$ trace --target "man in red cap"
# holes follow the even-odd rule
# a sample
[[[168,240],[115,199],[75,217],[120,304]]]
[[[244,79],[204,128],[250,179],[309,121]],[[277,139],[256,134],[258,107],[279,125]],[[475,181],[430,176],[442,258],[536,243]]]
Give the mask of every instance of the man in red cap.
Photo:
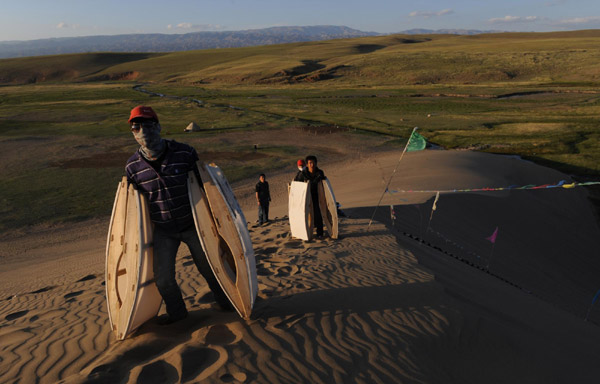
[[[189,171],[193,170],[200,181],[197,165],[198,156],[194,148],[188,145],[171,140],[162,139],[160,135],[161,128],[157,114],[149,106],[137,106],[131,110],[129,121],[131,132],[140,146],[134,155],[129,158],[125,167],[128,181],[148,199],[151,219],[154,225],[153,237],[154,251],[154,273],[157,287],[166,305],[167,315],[159,318],[159,324],[169,324],[185,318],[188,313],[175,277],[175,262],[177,251],[181,242],[186,243],[198,270],[206,280],[217,302],[222,309],[231,310],[231,305],[216,279],[209,265],[199,240],[195,226],[188,196],[187,181]]]
[[[304,160],[303,159],[299,159],[297,162],[298,172],[295,177],[294,180],[295,181],[300,181],[300,178],[302,173],[306,167],[306,164]]]

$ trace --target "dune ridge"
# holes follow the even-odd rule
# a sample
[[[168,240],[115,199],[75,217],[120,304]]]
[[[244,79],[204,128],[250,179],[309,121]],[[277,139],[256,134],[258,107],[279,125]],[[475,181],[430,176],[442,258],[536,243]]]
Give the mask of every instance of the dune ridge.
[[[177,263],[178,279],[191,316],[166,328],[151,321],[141,327],[132,338],[117,343],[109,328],[104,292],[104,244],[107,227],[101,219],[2,242],[11,246],[0,261],[0,382],[80,383],[109,382],[305,383],[355,382],[360,383],[509,383],[595,383],[600,374],[597,362],[600,357],[600,307],[591,311],[589,321],[582,321],[597,284],[599,228],[590,210],[586,190],[475,193],[442,195],[430,222],[433,194],[386,195],[369,229],[368,223],[389,176],[398,162],[398,153],[378,153],[353,162],[322,164],[346,216],[341,218],[340,239],[306,242],[290,237],[287,219],[286,185],[293,172],[269,175],[273,187],[272,223],[255,227],[256,207],[248,181],[233,186],[248,219],[257,262],[259,293],[251,320],[243,321],[236,313],[219,311],[213,304],[212,294],[197,272],[186,246],[181,247]],[[428,151],[406,155],[391,186],[396,189],[425,189],[550,182],[569,176],[518,159],[461,151]],[[500,230],[487,274],[491,243],[485,240],[498,225]],[[396,220],[391,220],[390,205],[394,205]]]

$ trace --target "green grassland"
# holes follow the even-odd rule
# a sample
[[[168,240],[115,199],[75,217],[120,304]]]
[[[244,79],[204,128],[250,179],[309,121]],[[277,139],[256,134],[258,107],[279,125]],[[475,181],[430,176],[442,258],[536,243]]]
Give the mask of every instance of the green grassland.
[[[355,143],[363,143],[361,150],[401,149],[415,125],[430,142],[448,148],[467,148],[496,153],[515,154],[578,176],[597,177],[600,173],[600,88],[600,30],[553,33],[520,33],[467,36],[439,35],[407,36],[399,35],[257,47],[168,53],[82,54],[0,60],[0,155],[5,166],[0,171],[0,232],[37,223],[77,220],[109,214],[116,184],[123,173],[123,164],[136,147],[126,124],[129,109],[138,104],[152,105],[160,115],[164,137],[187,142],[223,167],[231,181],[241,180],[260,171],[274,172],[285,168],[310,151],[332,161],[341,156],[351,156]],[[328,132],[342,134],[349,146],[345,153],[327,152]],[[289,135],[300,128],[309,134],[323,134],[310,145]],[[182,129],[194,120],[203,130],[185,135]],[[261,142],[259,151],[252,149],[255,142]],[[138,87],[165,97],[141,92]]]

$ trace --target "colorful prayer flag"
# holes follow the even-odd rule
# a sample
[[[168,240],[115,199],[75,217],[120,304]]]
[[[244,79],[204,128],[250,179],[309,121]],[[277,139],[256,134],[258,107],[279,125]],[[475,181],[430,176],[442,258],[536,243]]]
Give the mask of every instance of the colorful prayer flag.
[[[498,227],[496,227],[496,228],[492,235],[486,238],[486,240],[490,241],[493,244],[495,244],[498,233]]]
[[[408,152],[415,151],[419,151],[425,149],[426,145],[426,139],[421,135],[414,130],[410,138],[409,139],[408,144],[406,150]]]

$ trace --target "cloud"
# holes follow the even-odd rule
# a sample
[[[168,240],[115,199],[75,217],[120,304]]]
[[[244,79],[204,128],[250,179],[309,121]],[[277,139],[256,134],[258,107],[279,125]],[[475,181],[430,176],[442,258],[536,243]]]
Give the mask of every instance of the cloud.
[[[175,26],[171,24],[167,25],[167,30],[173,30],[204,31],[210,31],[223,30],[224,26],[219,25],[207,24],[194,24],[187,22],[183,22],[176,25]]]
[[[592,16],[588,17],[582,17],[567,19],[558,20],[555,24],[563,24],[561,25],[570,24],[577,24],[575,25],[584,24],[600,24],[600,17],[596,16]]]
[[[75,29],[79,28],[79,25],[77,24],[68,24],[64,22],[61,22],[56,25],[57,30],[58,29]]]
[[[445,9],[437,12],[431,11],[414,11],[409,14],[410,17],[418,17],[427,18],[443,16],[455,13],[452,9]]]
[[[515,16],[508,15],[501,18],[492,18],[488,20],[490,23],[497,24],[507,24],[522,23],[526,23],[535,22],[540,20],[540,18],[536,16],[525,16],[527,17]]]
[[[522,26],[529,23],[536,23],[539,25],[544,25],[548,27],[560,28],[592,29],[600,28],[600,16],[593,16],[579,17],[560,19],[551,19],[546,17],[530,16],[516,16],[509,15],[499,18],[494,18],[488,19],[488,22],[492,24],[515,25],[520,25]]]

